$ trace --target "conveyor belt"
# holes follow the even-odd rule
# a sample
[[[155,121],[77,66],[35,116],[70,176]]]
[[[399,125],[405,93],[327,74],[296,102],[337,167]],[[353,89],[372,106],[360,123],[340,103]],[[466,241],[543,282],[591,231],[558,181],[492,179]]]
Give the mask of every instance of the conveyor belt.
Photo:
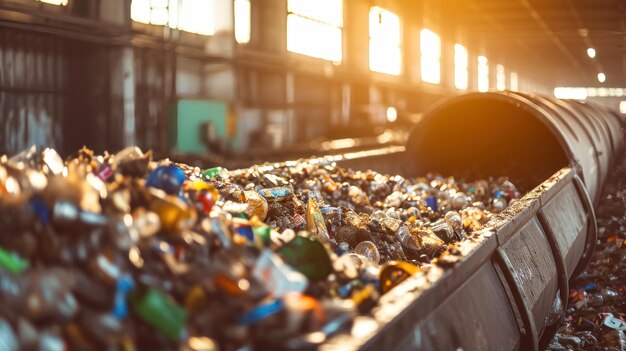
[[[293,333],[283,338],[271,333],[241,338],[240,342],[254,342],[250,347],[299,350],[311,348],[381,350],[400,349],[449,350],[536,350],[548,339],[562,314],[570,280],[586,263],[595,244],[597,232],[593,204],[623,143],[622,131],[616,116],[594,106],[565,102],[517,93],[466,94],[444,102],[429,113],[416,128],[407,145],[332,154],[321,158],[305,160],[307,164],[330,163],[359,170],[370,169],[410,177],[436,171],[462,178],[508,175],[528,193],[492,218],[481,231],[465,232],[465,240],[448,240],[432,263],[411,270],[417,272],[382,296],[372,295],[354,321],[354,310],[336,306],[341,311],[320,329],[310,329],[308,334]],[[114,241],[107,250],[120,245],[119,257],[130,257],[123,236],[126,225],[115,211],[113,218],[82,209],[67,200],[55,200],[54,205],[47,205],[37,197],[26,197],[19,201],[5,203],[4,223],[9,231],[21,228],[25,238],[31,224],[50,223],[70,233],[79,226],[94,226],[94,235],[104,226],[110,227]],[[227,171],[219,168],[205,170],[201,175],[192,166],[164,164],[150,171],[145,182],[150,184],[135,196],[135,202],[145,202],[170,234],[180,229],[181,222],[197,215],[177,198],[188,176],[210,180]],[[150,156],[133,147],[123,150],[113,158],[117,169],[137,176],[126,175],[143,187]],[[204,182],[187,183],[198,194],[185,194],[206,212],[212,211],[218,191]],[[56,151],[46,150],[41,155],[57,188],[72,186],[54,174],[61,174],[66,166]],[[280,209],[279,200],[294,192],[286,187],[270,187],[249,195],[273,197],[272,207]],[[234,233],[219,226],[228,221],[225,215],[208,222],[223,247],[232,245],[226,234]],[[161,262],[157,256],[146,265],[143,260],[131,263],[145,268],[162,267],[158,275],[176,275],[180,267]],[[92,258],[81,253],[58,254],[53,248],[47,262],[57,259],[74,266]],[[174,343],[184,334],[185,313],[180,312],[174,329],[160,327]],[[196,258],[208,267],[223,268],[226,273],[235,261],[225,256],[218,261],[202,261],[208,251],[202,251]],[[306,264],[327,262],[325,276],[333,280],[329,254],[318,244],[322,256],[307,257]],[[245,174],[279,167],[275,164],[263,164],[248,170],[233,171],[226,177],[241,175],[246,186],[250,183]],[[92,163],[102,181],[113,177],[111,163],[102,159],[101,164]],[[4,295],[12,306],[25,306],[17,296],[10,284],[5,287]],[[28,262],[12,255],[11,270],[28,269]],[[64,294],[70,294],[69,289],[83,290],[58,277],[56,286],[65,286]],[[250,230],[236,233],[238,240],[254,240],[256,234]],[[168,288],[157,283],[154,293],[166,301]],[[156,242],[160,249],[171,254],[164,239],[147,243],[148,251]],[[255,307],[252,311],[269,307],[273,314],[282,302],[273,302]],[[37,157],[33,149],[15,157],[27,160]],[[222,318],[200,309],[194,316]],[[103,274],[111,282],[117,278],[99,268],[94,274]],[[300,174],[299,181],[308,181],[309,170],[305,168]],[[243,323],[258,318],[256,314],[244,313]],[[228,183],[217,180],[213,184],[225,187],[223,195],[228,195]],[[153,296],[149,290],[136,292],[141,299]],[[24,313],[19,309],[11,309],[14,320]],[[212,326],[203,320],[191,324],[196,327]],[[81,150],[80,155],[93,162],[88,150]],[[61,307],[55,310],[60,318],[68,318]],[[326,220],[321,213],[307,223]],[[269,211],[269,205],[261,201],[260,211]],[[402,256],[387,255],[386,259],[403,260]],[[93,256],[106,261],[108,256],[100,253]],[[394,183],[402,184],[402,177],[392,177]],[[287,161],[286,166],[298,166],[298,161]],[[370,228],[359,233],[372,234],[376,229]],[[269,178],[274,185],[287,182]],[[10,172],[22,175],[16,165]],[[198,274],[205,275],[204,266],[199,266]],[[28,271],[27,280],[39,273]],[[96,251],[102,242],[91,243]],[[147,286],[155,283],[149,274]],[[307,201],[315,206],[316,201],[309,197]],[[88,291],[90,296],[97,293],[97,289]],[[268,319],[268,326],[279,320]],[[87,274],[76,268],[75,274]],[[354,303],[361,297],[352,295]],[[294,236],[306,240],[307,235]]]
[[[488,224],[489,228],[452,248],[460,253],[458,262],[441,262],[416,274],[382,297],[371,316],[357,318],[350,332],[335,336],[321,345],[323,350],[348,349],[377,350],[406,349],[442,350],[538,350],[541,340],[551,338],[551,328],[562,314],[568,291],[568,281],[584,267],[595,244],[596,226],[593,205],[598,199],[603,182],[623,144],[623,132],[619,121],[614,114],[593,105],[576,102],[567,102],[520,93],[469,94],[449,99],[432,110],[415,129],[405,151],[381,152],[377,156],[336,159],[341,166],[408,175],[422,174],[433,171],[460,176],[510,175],[516,183],[525,185],[532,190],[513,206],[497,216]]]

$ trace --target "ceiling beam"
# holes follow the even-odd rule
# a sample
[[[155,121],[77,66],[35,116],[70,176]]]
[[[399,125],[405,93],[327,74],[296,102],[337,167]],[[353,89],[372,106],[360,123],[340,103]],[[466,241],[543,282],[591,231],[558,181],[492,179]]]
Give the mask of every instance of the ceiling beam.
[[[483,8],[483,11],[487,12],[501,20],[524,20],[529,19],[529,14],[522,9],[516,9],[507,11],[503,10],[489,10]],[[559,9],[541,10],[541,13],[544,19],[548,21],[557,20],[571,20],[571,13],[568,8],[563,7]],[[588,10],[584,12],[583,18],[593,20],[606,20],[611,18],[618,19],[618,15],[613,8],[613,11],[604,10],[600,11],[596,10]],[[459,17],[466,21],[481,21],[483,18],[481,14],[469,14],[461,9],[452,11],[449,14]]]
[[[576,23],[581,30],[585,30],[588,31],[584,34],[585,35],[581,34],[582,39],[584,43],[587,48],[597,48],[594,46],[589,38],[588,33],[589,28],[586,25],[581,18],[577,10],[573,5],[571,0],[565,0],[568,5],[569,10]],[[593,65],[596,69],[596,72],[593,72],[595,76],[598,72],[603,72],[604,70],[601,63],[597,59],[593,61]],[[582,55],[584,53],[579,53]]]
[[[471,0],[467,2],[470,8],[481,15],[489,23],[490,23],[494,30],[497,32],[507,31],[507,28],[498,21],[489,13],[485,11],[478,6],[475,1]],[[533,56],[537,56],[535,52],[529,49],[529,48],[520,38],[516,37],[513,40],[522,51],[522,52],[526,52]]]
[[[585,72],[580,63],[572,54],[562,42],[560,38],[556,35],[543,19],[541,16],[529,2],[528,0],[518,0],[530,14],[531,16],[540,27],[545,30],[546,33],[550,39],[556,46],[567,58],[581,75],[586,75]]]
[[[619,23],[621,19],[616,16],[614,18],[594,19],[588,19],[584,20],[585,26],[591,32],[596,31],[611,31],[622,32]],[[546,23],[548,23],[555,28],[558,28],[558,33],[570,34],[574,34],[578,35],[578,30],[580,27],[571,17],[565,18],[546,20]],[[498,18],[500,19],[498,20],[505,23],[507,29],[514,29],[518,28],[523,29],[529,29],[536,27],[534,18],[528,17],[527,18],[511,19]],[[486,23],[484,19],[475,19],[469,20],[466,18],[457,20],[459,24],[472,28],[483,29],[487,29],[491,27],[491,24]],[[592,36],[593,32],[589,34]]]

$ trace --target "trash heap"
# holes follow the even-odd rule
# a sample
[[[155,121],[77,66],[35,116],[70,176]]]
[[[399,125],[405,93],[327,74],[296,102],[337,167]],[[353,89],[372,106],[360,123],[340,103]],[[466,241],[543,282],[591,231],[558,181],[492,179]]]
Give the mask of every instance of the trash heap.
[[[564,319],[556,334],[546,349],[551,350],[604,350],[621,351],[626,350],[626,183],[626,157],[622,156],[621,160],[610,174],[597,210],[598,238],[596,249],[590,263],[583,273],[570,282],[569,300]]]
[[[0,157],[0,350],[173,350],[300,349],[318,346],[331,335],[350,327],[354,316],[370,312],[379,297],[425,265],[442,264],[441,256],[451,254],[445,249],[475,234],[491,217],[521,196],[513,184],[504,178],[464,182],[433,175],[415,179],[342,169],[324,158],[263,165],[230,172],[220,167],[202,170],[166,160],[154,163],[150,154],[132,146],[114,154],[96,155],[84,148],[65,161],[52,149],[29,149],[13,157]]]

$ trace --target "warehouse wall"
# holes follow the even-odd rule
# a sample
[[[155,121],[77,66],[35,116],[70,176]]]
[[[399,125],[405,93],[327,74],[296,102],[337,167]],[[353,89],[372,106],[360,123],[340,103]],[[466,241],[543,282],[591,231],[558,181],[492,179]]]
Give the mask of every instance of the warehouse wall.
[[[169,152],[166,141],[168,109],[180,99],[220,100],[226,103],[236,120],[231,148],[239,153],[251,148],[276,148],[322,138],[336,138],[372,135],[387,127],[386,112],[389,106],[396,108],[401,118],[408,119],[418,115],[441,98],[459,92],[454,88],[452,43],[463,42],[469,49],[469,85],[474,88],[477,82],[475,62],[477,55],[488,54],[491,62],[508,63],[479,39],[464,37],[464,29],[446,25],[436,1],[382,0],[348,0],[344,4],[343,49],[343,61],[338,64],[293,53],[287,51],[287,0],[256,0],[251,2],[251,38],[248,44],[236,44],[233,32],[233,0],[216,0],[216,32],[208,36],[130,21],[130,0],[69,0],[68,6],[53,6],[33,0],[4,0],[0,5],[0,119],[5,126],[0,141],[0,153],[14,153],[32,144],[54,146],[67,153],[86,144],[99,151],[136,144],[163,154]],[[369,11],[371,6],[381,6],[401,15],[403,60],[402,73],[396,76],[372,72],[369,68]],[[442,38],[441,84],[423,83],[420,76],[420,30],[425,27],[437,32]],[[535,84],[537,74],[519,70],[520,89],[549,93],[548,85]],[[491,74],[491,86],[495,86],[495,75]]]
[[[0,126],[0,141],[0,153],[15,153],[24,149],[30,145],[43,145],[60,146],[63,136],[61,125],[65,114],[66,78],[68,63],[64,50],[66,42],[53,36],[28,33],[7,29],[0,32]]]
[[[114,38],[114,34],[124,31],[124,26],[129,24],[125,1],[109,2],[90,0],[72,3],[67,8],[26,0],[5,0],[0,5],[0,120],[3,126],[0,142],[0,153],[14,154],[32,145],[54,147],[65,153],[75,150],[86,144],[100,151],[106,148],[118,148],[125,144],[123,139],[124,117],[133,111],[125,111],[124,82],[123,56],[119,48],[122,41]]]

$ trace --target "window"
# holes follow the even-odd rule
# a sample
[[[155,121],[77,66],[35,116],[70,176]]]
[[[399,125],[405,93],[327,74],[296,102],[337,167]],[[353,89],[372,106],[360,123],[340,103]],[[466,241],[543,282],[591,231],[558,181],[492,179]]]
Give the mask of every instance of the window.
[[[510,77],[510,89],[513,91],[518,91],[518,76],[516,72],[511,72]]]
[[[504,66],[500,64],[499,64],[497,65],[496,66],[496,89],[500,91],[502,91],[506,89],[506,84],[505,79],[506,79]]]
[[[422,29],[420,33],[421,74],[422,81],[439,85],[441,76],[440,57],[441,59],[441,41],[439,35],[428,29]]]
[[[167,26],[189,32],[205,35],[211,35],[215,33],[215,17],[214,0],[132,0],[131,7],[131,18],[135,21],[150,24]]]
[[[554,93],[555,97],[562,99],[578,99],[583,100],[589,97],[622,97],[626,95],[626,88],[607,88],[585,87],[554,87]]]
[[[389,106],[386,111],[387,122],[392,123],[396,121],[398,116],[397,110],[395,107],[391,106]]]
[[[401,34],[399,16],[391,12],[380,7],[375,6],[370,9],[369,20],[369,34],[370,38],[369,45],[369,68],[373,71],[394,75],[400,75],[402,67]]]
[[[250,42],[251,22],[251,9],[250,0],[234,0],[234,14],[235,26],[234,30],[237,43],[244,44]]]
[[[619,107],[620,113],[625,114],[626,114],[626,101],[620,101]]]
[[[489,90],[489,72],[488,61],[487,57],[483,56],[478,56],[477,60],[478,62],[478,90],[481,92],[485,92]]]
[[[41,2],[50,4],[55,5],[60,5],[65,6],[68,4],[68,0],[38,0]]]
[[[585,100],[587,97],[587,89],[583,88],[567,87],[555,87],[554,90],[554,96],[559,99],[568,99]]]
[[[287,37],[287,50],[292,52],[335,62],[342,62],[342,57],[343,0],[319,0],[315,1],[307,0],[288,0]]]
[[[468,89],[468,51],[464,46],[459,44],[455,44],[454,49],[454,55],[455,75],[454,82],[457,89]]]

